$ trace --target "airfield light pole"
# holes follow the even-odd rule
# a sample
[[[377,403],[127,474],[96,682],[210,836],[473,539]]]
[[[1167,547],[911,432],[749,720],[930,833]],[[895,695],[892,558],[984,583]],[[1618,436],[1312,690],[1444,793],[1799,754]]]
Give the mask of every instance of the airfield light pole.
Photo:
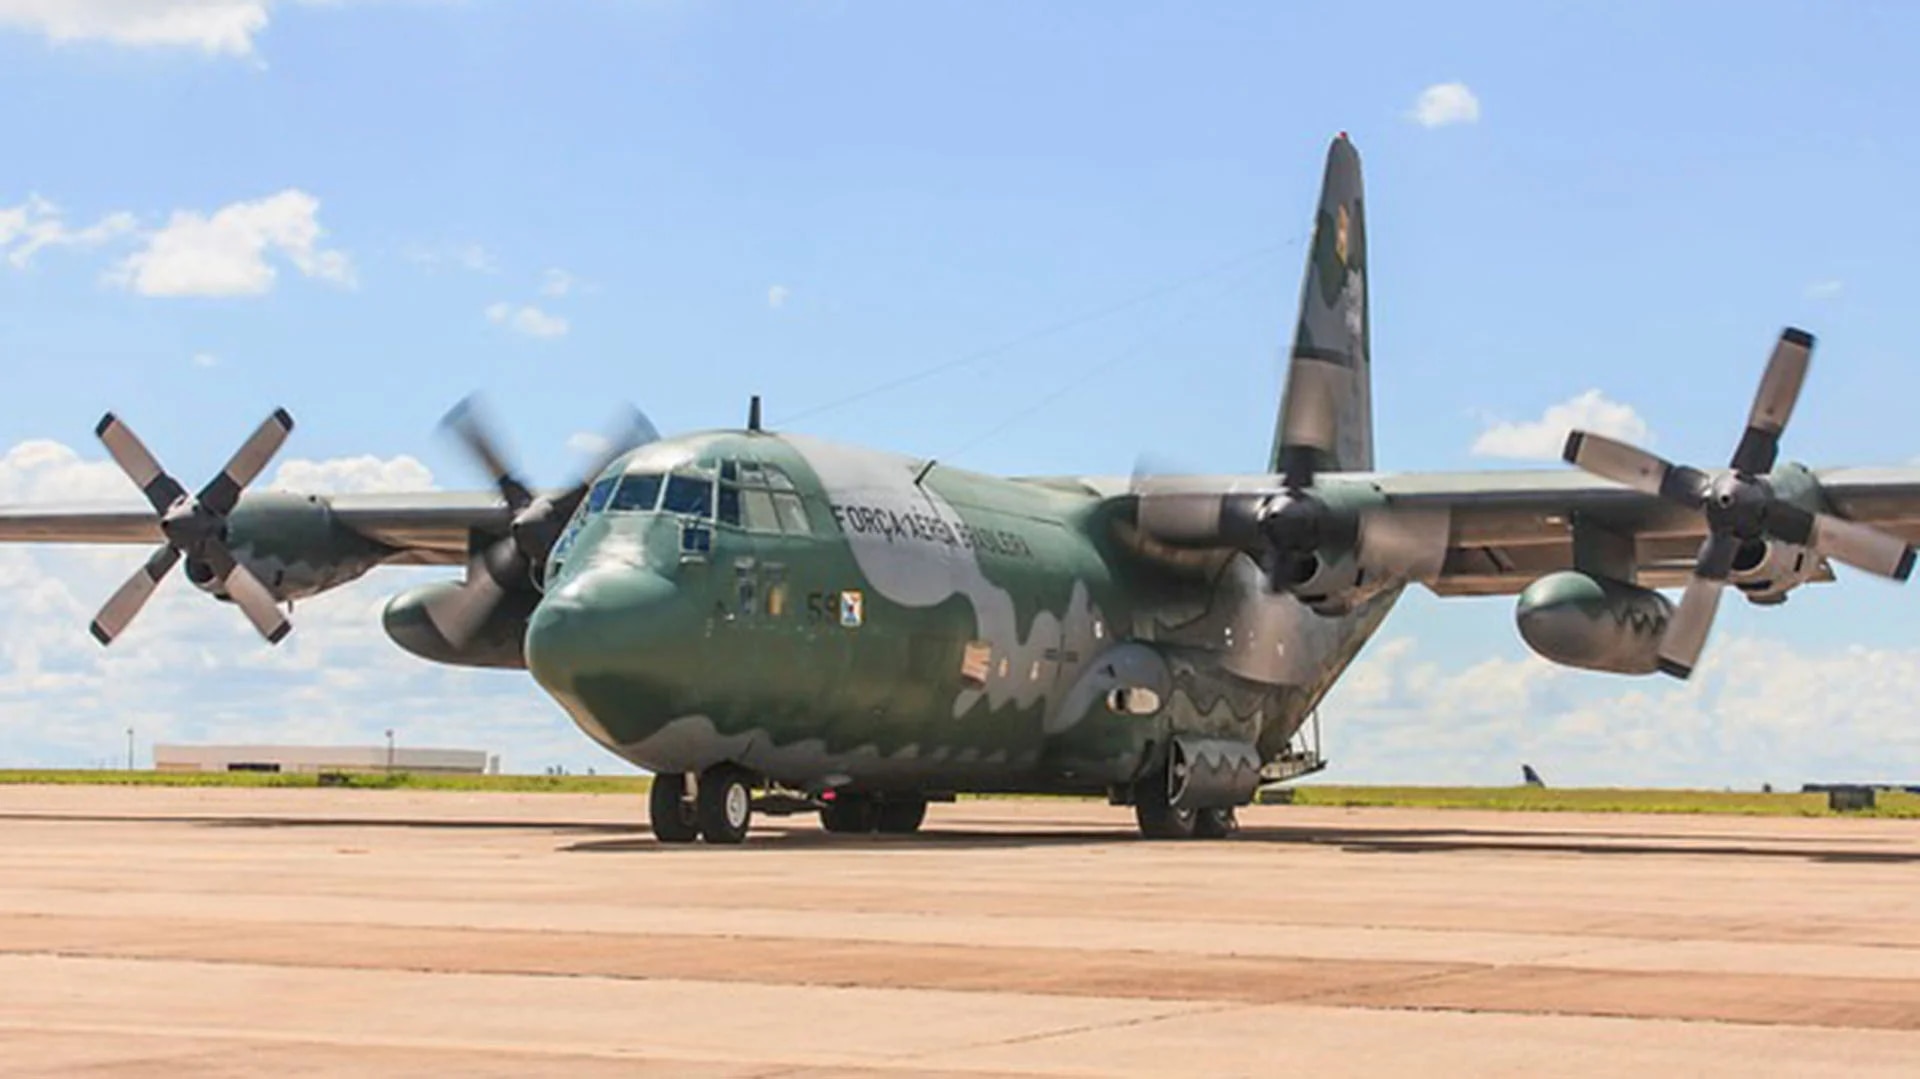
[[[390,777],[393,771],[394,761],[394,729],[388,728],[385,732],[387,743],[386,772]]]
[[[135,730],[131,726],[126,730],[127,738],[127,770],[131,772],[135,769]]]

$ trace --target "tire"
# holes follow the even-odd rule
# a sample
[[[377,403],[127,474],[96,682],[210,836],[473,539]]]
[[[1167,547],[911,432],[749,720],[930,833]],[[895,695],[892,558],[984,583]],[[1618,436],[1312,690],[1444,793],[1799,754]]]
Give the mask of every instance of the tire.
[[[651,829],[658,842],[677,844],[693,842],[700,835],[693,804],[685,798],[686,784],[685,775],[673,773],[655,776],[650,792],[649,803]]]
[[[1170,802],[1166,775],[1156,775],[1142,781],[1136,786],[1134,799],[1137,824],[1144,838],[1152,839],[1189,839],[1195,836],[1199,813],[1191,808],[1175,808]]]
[[[735,845],[743,842],[750,827],[752,816],[751,793],[748,774],[736,767],[721,764],[701,774],[695,806],[695,815],[700,835],[709,844]]]
[[[845,834],[864,834],[874,830],[875,815],[873,802],[862,796],[842,794],[820,811],[822,826],[828,833]]]
[[[1211,839],[1225,838],[1238,830],[1237,816],[1234,807],[1200,809],[1196,815],[1193,833],[1196,838]]]
[[[918,831],[925,819],[928,803],[923,799],[914,798],[906,800],[884,801],[878,804],[875,816],[875,827],[878,832],[886,834],[912,834]]]

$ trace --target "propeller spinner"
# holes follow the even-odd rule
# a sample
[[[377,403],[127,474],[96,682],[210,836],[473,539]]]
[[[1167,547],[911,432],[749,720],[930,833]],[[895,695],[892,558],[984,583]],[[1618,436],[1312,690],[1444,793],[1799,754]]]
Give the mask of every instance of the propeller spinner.
[[[105,414],[95,431],[117,464],[140,489],[156,513],[165,541],[105,604],[89,628],[104,647],[120,636],[182,556],[209,569],[212,583],[233,600],[270,644],[278,644],[292,629],[269,590],[233,554],[228,545],[227,520],[245,488],[263,471],[287,439],[295,423],[284,409],[276,410],[239,449],[218,475],[192,495],[162,467],[132,430],[112,413]]]
[[[485,416],[478,396],[469,396],[454,407],[441,422],[462,444],[498,487],[511,515],[507,533],[475,551],[464,585],[428,612],[447,641],[459,648],[472,639],[508,592],[532,588],[548,556],[594,479],[615,459],[635,447],[659,439],[658,431],[642,412],[632,407],[622,416],[606,446],[567,488],[540,494],[526,484],[509,464],[493,425]]]
[[[1779,338],[1757,392],[1746,429],[1731,458],[1731,472],[1715,476],[1601,435],[1576,430],[1570,434],[1563,453],[1565,460],[1588,471],[1703,514],[1709,527],[1692,576],[1658,650],[1659,670],[1684,680],[1690,676],[1704,647],[1732,566],[1741,548],[1770,539],[1801,546],[1867,572],[1904,582],[1913,571],[1915,550],[1897,536],[1826,513],[1811,512],[1778,497],[1767,477],[1777,460],[1780,440],[1797,400],[1809,366],[1814,337],[1802,329],[1788,327]]]

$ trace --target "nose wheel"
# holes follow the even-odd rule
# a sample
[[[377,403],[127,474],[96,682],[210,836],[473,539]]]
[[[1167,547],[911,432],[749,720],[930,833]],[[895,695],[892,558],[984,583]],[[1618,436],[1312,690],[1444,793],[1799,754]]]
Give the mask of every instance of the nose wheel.
[[[662,843],[691,843],[699,836],[699,828],[695,816],[693,803],[688,799],[686,777],[678,773],[658,774],[653,781],[649,797],[650,824],[656,840]]]
[[[720,765],[701,773],[694,805],[696,819],[702,838],[709,844],[738,844],[744,841],[751,823],[752,807],[750,776],[743,770],[731,765]]]
[[[663,843],[690,843],[699,837],[711,844],[733,845],[743,842],[750,828],[752,816],[752,775],[733,765],[719,765],[700,773],[693,795],[689,798],[687,776],[675,773],[657,775],[653,781],[649,802],[651,828],[657,840]]]

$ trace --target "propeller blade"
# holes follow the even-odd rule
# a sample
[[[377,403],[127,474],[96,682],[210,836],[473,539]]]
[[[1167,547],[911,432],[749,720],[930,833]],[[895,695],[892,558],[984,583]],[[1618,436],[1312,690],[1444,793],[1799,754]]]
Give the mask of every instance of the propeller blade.
[[[196,497],[203,507],[220,516],[230,513],[237,503],[243,489],[254,481],[284,444],[295,423],[285,408],[275,410],[233,455],[221,472],[205,485]]]
[[[495,578],[484,557],[475,559],[469,568],[468,577],[459,590],[441,599],[427,608],[428,617],[446,640],[456,648],[463,647],[472,640],[505,596],[507,591]]]
[[[163,469],[135,433],[113,413],[108,412],[96,427],[96,434],[116,462],[141,491],[155,511],[163,514],[186,493],[184,488]]]
[[[180,559],[180,552],[170,545],[162,545],[155,550],[143,566],[136,570],[108,600],[89,627],[92,634],[101,645],[108,645],[122,633],[151,597],[159,583]]]
[[[539,514],[525,515],[543,519],[528,522],[547,531],[537,557],[543,557],[592,485],[617,459],[636,448],[658,440],[660,436],[652,422],[636,407],[629,406],[614,426],[614,433],[604,438],[605,445],[594,453],[573,484],[549,499],[550,508]]]
[[[614,444],[621,447],[620,453],[660,440],[661,436],[657,427],[645,413],[636,406],[629,405],[621,421],[622,437],[613,440]],[[607,464],[613,459],[609,456]]]
[[[1712,626],[1729,571],[1740,544],[1735,536],[1715,534],[1709,536],[1700,549],[1695,571],[1665,632],[1658,650],[1658,667],[1661,672],[1683,680],[1688,679],[1696,665]]]
[[[1593,474],[1694,509],[1702,505],[1708,477],[1698,470],[1684,465],[1677,465],[1649,452],[1600,434],[1575,430],[1569,436],[1563,451],[1563,460]]]
[[[1771,470],[1777,458],[1780,437],[1791,415],[1808,371],[1814,339],[1812,335],[1796,327],[1789,327],[1782,332],[1756,394],[1746,430],[1732,458],[1731,467],[1745,475],[1761,475]]]
[[[1826,514],[1817,514],[1814,519],[1810,546],[1819,553],[1866,572],[1905,582],[1914,568],[1915,549],[1903,540],[1886,532],[1849,520]]]
[[[533,497],[528,487],[515,476],[499,449],[491,427],[480,413],[481,405],[477,395],[470,395],[455,406],[442,420],[442,425],[453,432],[478,460],[499,489],[511,509],[517,512],[530,503]]]
[[[1352,377],[1345,369],[1333,363],[1296,356],[1290,364],[1282,406],[1282,440],[1280,458],[1286,486],[1294,490],[1312,486],[1315,472],[1321,461],[1330,459],[1336,450],[1337,426],[1337,402],[1342,382]]]
[[[247,567],[239,563],[224,544],[215,541],[208,544],[206,552],[207,560],[214,570],[214,578],[269,644],[277,644],[289,634],[292,627],[270,592]]]

